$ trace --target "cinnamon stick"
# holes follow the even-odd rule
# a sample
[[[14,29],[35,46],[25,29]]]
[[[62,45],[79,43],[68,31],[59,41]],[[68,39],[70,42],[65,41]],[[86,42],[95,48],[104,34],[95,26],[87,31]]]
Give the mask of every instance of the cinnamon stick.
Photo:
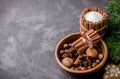
[[[84,43],[85,42],[81,41],[75,46],[73,46],[77,49],[80,48]]]
[[[86,48],[87,50],[88,45],[87,44],[83,46],[77,50],[78,52],[78,54],[84,53],[83,52]]]
[[[85,21],[85,27],[88,31],[89,27],[89,22],[87,21]]]
[[[91,31],[90,29],[87,33],[86,31],[86,35],[88,35],[88,36],[95,31],[91,29]]]
[[[74,46],[80,42],[81,41],[83,40],[79,38],[80,39],[78,39],[72,43],[71,42],[70,46]]]
[[[81,55],[79,55],[76,60],[75,59],[74,65],[78,65],[80,61]]]
[[[98,36],[92,39],[93,43],[95,40],[99,40],[100,38],[100,36]]]
[[[93,23],[91,22],[89,22],[89,30],[94,29]]]
[[[97,32],[95,30],[94,32],[87,36],[89,36],[89,38],[90,38],[97,34]]]

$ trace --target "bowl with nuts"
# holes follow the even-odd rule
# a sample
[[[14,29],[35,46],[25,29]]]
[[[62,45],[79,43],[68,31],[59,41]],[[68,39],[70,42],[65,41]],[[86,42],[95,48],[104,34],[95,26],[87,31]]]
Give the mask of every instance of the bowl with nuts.
[[[106,45],[104,41],[99,37],[95,31],[91,30],[86,33],[81,33],[79,32],[71,34],[66,36],[62,39],[59,42],[56,47],[55,52],[55,58],[59,66],[66,71],[75,75],[80,75],[78,76],[90,74],[95,72],[101,69],[104,65],[107,59],[108,55],[108,50]]]

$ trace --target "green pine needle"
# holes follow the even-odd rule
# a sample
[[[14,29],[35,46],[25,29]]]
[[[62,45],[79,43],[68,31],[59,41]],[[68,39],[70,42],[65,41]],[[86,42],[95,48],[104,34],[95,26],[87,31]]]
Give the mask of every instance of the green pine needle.
[[[109,52],[109,60],[110,60],[115,63],[119,63],[120,61],[120,0],[110,0],[106,8],[106,12],[108,13],[108,31],[106,37],[105,35],[105,40],[107,44]]]

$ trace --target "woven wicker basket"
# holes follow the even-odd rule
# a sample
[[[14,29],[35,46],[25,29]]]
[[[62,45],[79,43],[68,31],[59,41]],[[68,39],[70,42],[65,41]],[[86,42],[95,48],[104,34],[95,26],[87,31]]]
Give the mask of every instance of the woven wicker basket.
[[[80,22],[79,20],[80,24],[80,32],[85,32],[91,29],[93,29],[97,31],[101,37],[103,37],[105,33],[107,25],[107,21],[108,17],[106,12],[100,8],[95,6],[91,7],[88,7],[84,9],[81,13],[80,18]],[[88,12],[90,11],[95,11],[101,13],[103,17],[101,21],[97,22],[93,22],[95,23],[85,20],[84,15]]]

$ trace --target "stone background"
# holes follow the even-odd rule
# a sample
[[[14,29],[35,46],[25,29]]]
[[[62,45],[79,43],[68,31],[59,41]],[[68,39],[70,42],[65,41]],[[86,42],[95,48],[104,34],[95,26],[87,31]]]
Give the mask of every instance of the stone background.
[[[85,7],[89,6],[96,5],[102,8],[103,8],[107,5],[108,1],[109,0],[0,0],[0,79],[85,79],[85,78],[73,76],[63,71],[58,65],[54,57],[54,52],[56,44],[58,43],[60,39],[69,34],[80,31],[79,30],[79,17],[80,13]],[[89,78],[85,77],[88,79],[101,79],[102,75],[99,74],[101,73],[98,73],[100,76],[94,74],[93,76],[88,76]]]

